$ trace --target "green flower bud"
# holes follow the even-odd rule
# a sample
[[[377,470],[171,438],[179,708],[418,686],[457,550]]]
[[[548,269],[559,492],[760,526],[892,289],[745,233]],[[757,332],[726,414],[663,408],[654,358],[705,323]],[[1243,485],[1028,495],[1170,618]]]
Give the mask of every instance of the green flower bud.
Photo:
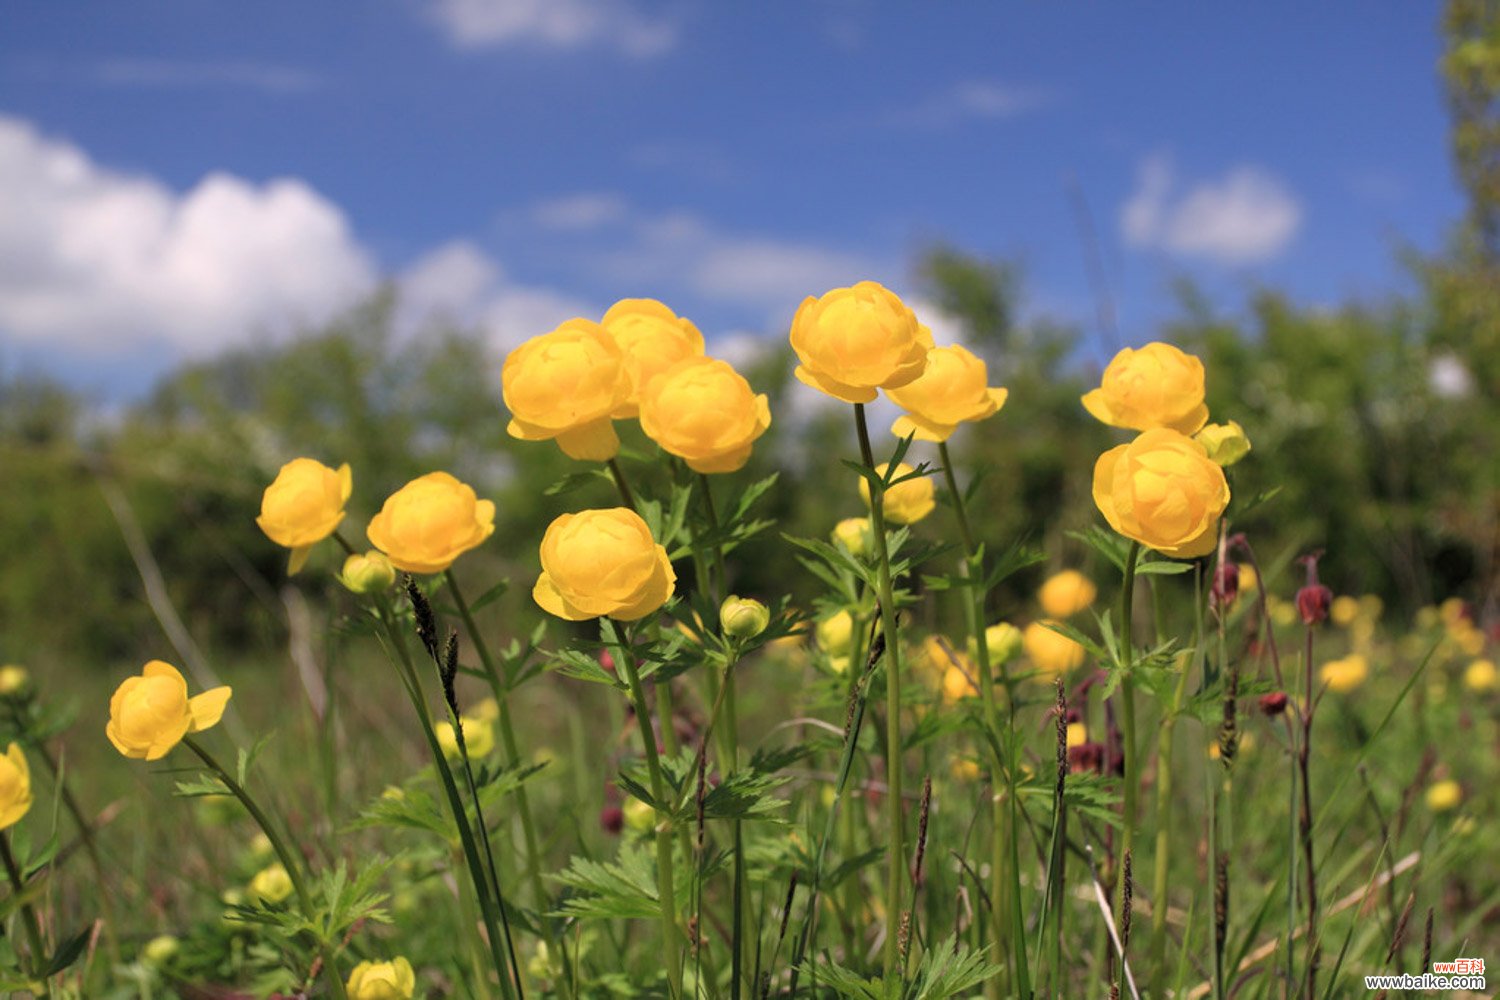
[[[338,579],[347,589],[356,594],[370,594],[386,590],[394,584],[396,576],[395,570],[387,556],[380,552],[372,550],[362,555],[354,554],[348,556]]]
[[[744,639],[753,638],[765,630],[770,620],[770,614],[765,605],[756,600],[732,595],[723,602],[720,612],[720,623],[725,634],[732,637]]]

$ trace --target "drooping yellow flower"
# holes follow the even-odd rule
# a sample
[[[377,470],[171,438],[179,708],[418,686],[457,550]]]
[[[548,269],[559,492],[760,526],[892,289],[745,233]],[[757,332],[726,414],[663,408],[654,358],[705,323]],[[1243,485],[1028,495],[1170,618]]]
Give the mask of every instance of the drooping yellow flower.
[[[815,628],[815,639],[819,648],[831,656],[839,656],[847,654],[851,647],[853,635],[853,619],[849,611],[841,609],[833,615],[819,622]]]
[[[296,574],[305,563],[313,545],[331,535],[345,516],[344,506],[352,492],[352,473],[347,463],[334,470],[311,458],[297,458],[282,466],[273,482],[265,489],[256,523],[273,542],[291,550],[288,573]]]
[[[1425,799],[1428,809],[1434,812],[1443,812],[1450,811],[1458,806],[1462,802],[1463,796],[1462,789],[1458,782],[1451,779],[1444,779],[1433,784],[1426,792]]]
[[[740,470],[751,455],[752,444],[769,428],[771,418],[766,394],[756,394],[746,380],[726,361],[701,356],[684,359],[652,377],[639,392],[641,430],[666,451],[684,459],[692,470],[703,473],[725,473]]]
[[[1214,423],[1205,425],[1194,435],[1194,439],[1204,446],[1209,458],[1225,468],[1235,464],[1247,455],[1252,450],[1250,442],[1241,425],[1232,420],[1222,424]]]
[[[1080,572],[1069,569],[1053,574],[1043,584],[1038,593],[1039,602],[1046,617],[1054,619],[1065,619],[1090,607],[1098,594],[1095,584]]]
[[[281,902],[288,898],[294,890],[293,882],[286,868],[279,861],[259,871],[252,879],[248,887],[250,895],[264,903],[272,904]]]
[[[1345,657],[1327,662],[1320,669],[1319,676],[1322,683],[1326,684],[1329,690],[1339,694],[1354,690],[1367,680],[1369,673],[1369,663],[1364,655],[1353,653]]]
[[[432,472],[411,481],[387,498],[381,510],[368,524],[367,536],[372,544],[384,553],[396,567],[409,573],[426,574],[443,572],[462,554],[484,542],[494,531],[495,504],[491,501],[478,499],[473,489],[446,472]]]
[[[1488,659],[1476,659],[1466,667],[1463,677],[1463,685],[1469,690],[1475,692],[1482,692],[1493,690],[1500,681],[1500,672],[1494,662]]]
[[[993,415],[1005,404],[1008,389],[987,386],[988,376],[986,363],[959,344],[931,348],[927,354],[927,366],[919,377],[903,386],[888,390],[889,397],[906,412],[892,423],[892,432],[899,437],[915,436],[917,440],[945,442],[962,422],[978,422]]]
[[[463,727],[467,756],[472,760],[477,760],[488,756],[494,748],[495,740],[493,723],[488,719],[473,715],[460,715],[460,721]],[[448,759],[456,759],[459,755],[457,736],[451,721],[440,721],[433,727],[441,750]]]
[[[1044,620],[1030,623],[1023,632],[1023,646],[1028,657],[1039,671],[1055,675],[1067,673],[1082,664],[1086,656],[1086,649],[1073,639],[1048,627],[1059,623]]]
[[[346,991],[350,1000],[410,1000],[414,996],[416,985],[414,970],[406,958],[398,957],[389,962],[362,961],[354,967],[347,982]]]
[[[1200,360],[1169,344],[1154,341],[1137,350],[1126,348],[1116,354],[1104,371],[1100,387],[1082,396],[1082,403],[1091,415],[1107,425],[1142,431],[1165,427],[1188,435],[1197,431],[1207,422],[1208,410],[1204,403],[1205,387],[1204,369]]]
[[[548,526],[540,547],[542,571],[532,593],[536,602],[549,613],[572,621],[604,616],[625,621],[637,620],[659,609],[672,596],[676,578],[665,548],[655,542],[645,521],[630,508],[595,509],[560,516]]]
[[[125,757],[150,761],[162,758],[189,733],[205,731],[218,723],[231,696],[231,687],[222,686],[189,698],[186,681],[177,669],[164,661],[152,660],[144,666],[141,675],[128,678],[120,684],[111,699],[106,735]]]
[[[1202,446],[1174,429],[1156,429],[1143,432],[1134,441],[1106,451],[1097,459],[1093,480],[1093,494],[1096,504],[1114,531],[1173,558],[1192,558],[1210,553],[1216,543],[1218,522],[1231,497],[1222,468],[1210,460]]]
[[[909,525],[921,520],[935,509],[934,487],[930,477],[925,475],[909,478],[884,491],[882,510],[886,519],[895,524]],[[871,506],[870,484],[862,475],[859,480],[859,492],[867,507]],[[904,462],[897,465],[893,478],[899,479],[912,473],[914,468]],[[876,471],[882,477],[886,477],[889,463],[878,466]]]
[[[28,761],[19,746],[12,741],[0,761],[0,830],[8,829],[24,817],[31,807],[33,799]]]
[[[807,297],[795,312],[789,340],[800,361],[794,373],[800,381],[847,403],[867,403],[875,400],[878,388],[893,389],[906,385],[921,375],[927,365],[927,350],[933,346],[930,333],[924,333],[911,310],[896,295],[874,281],[864,281],[848,288],[836,288],[817,298]]]
[[[618,454],[619,442],[611,421],[630,412],[631,379],[621,347],[600,325],[584,319],[570,319],[552,331],[527,340],[507,356],[502,371],[503,399],[512,416],[506,432],[521,440],[555,440],[566,455],[577,460],[606,461]]]
[[[852,554],[857,556],[862,555],[867,551],[871,543],[869,518],[865,517],[843,519],[838,522],[832,532],[832,537],[835,543],[841,543]]]
[[[633,417],[637,415],[642,391],[653,377],[685,359],[704,355],[704,338],[695,324],[677,314],[662,302],[647,298],[620,300],[605,313],[600,325],[620,347],[631,387],[627,403],[617,412],[620,417]]]
[[[362,554],[352,554],[347,557],[337,578],[344,587],[355,594],[368,594],[381,592],[390,588],[395,583],[396,571],[390,560],[384,553],[373,550]]]

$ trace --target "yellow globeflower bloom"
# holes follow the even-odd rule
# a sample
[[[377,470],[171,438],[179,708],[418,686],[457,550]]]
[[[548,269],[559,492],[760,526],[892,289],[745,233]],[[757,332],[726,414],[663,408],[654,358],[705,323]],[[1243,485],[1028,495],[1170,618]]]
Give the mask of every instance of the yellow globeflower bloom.
[[[1065,741],[1068,749],[1088,742],[1087,729],[1086,725],[1080,721],[1066,724],[1066,730]]]
[[[1104,371],[1100,387],[1082,396],[1082,403],[1089,413],[1107,425],[1142,431],[1166,427],[1188,435],[1198,431],[1207,422],[1208,410],[1204,403],[1205,385],[1204,369],[1200,360],[1169,344],[1153,342],[1137,350],[1126,348],[1116,354]]]
[[[18,822],[30,809],[33,799],[28,762],[19,746],[12,741],[0,761],[0,830],[6,829]]]
[[[1368,679],[1369,667],[1366,657],[1356,652],[1348,656],[1325,663],[1320,669],[1319,678],[1332,692],[1341,693],[1351,691],[1360,686]]]
[[[1065,619],[1086,609],[1094,603],[1097,593],[1094,583],[1081,573],[1070,569],[1054,574],[1044,582],[1038,593],[1038,599],[1044,613],[1048,618]]]
[[[205,730],[218,723],[231,696],[231,687],[222,686],[189,698],[186,681],[176,668],[160,660],[152,660],[145,665],[141,675],[128,678],[120,684],[110,701],[110,718],[106,728],[107,737],[124,756],[135,759],[156,760],[164,756],[188,734]]]
[[[467,755],[472,761],[488,756],[493,750],[495,743],[494,729],[491,721],[477,716],[461,715],[460,720],[462,724]],[[441,721],[435,724],[434,729],[439,745],[445,756],[455,760],[459,755],[457,738],[453,725],[447,721]]]
[[[600,325],[584,319],[570,319],[552,331],[527,340],[507,356],[502,371],[502,397],[512,416],[506,432],[521,440],[555,440],[564,453],[577,460],[606,461],[616,456],[620,444],[611,421],[630,412],[631,378],[620,346]]]
[[[836,543],[841,543],[855,556],[863,555],[871,545],[870,524],[868,517],[845,518],[837,523],[831,535]]]
[[[1251,444],[1242,427],[1236,422],[1231,420],[1223,424],[1213,423],[1206,425],[1194,435],[1194,439],[1204,446],[1210,459],[1224,467],[1232,466],[1243,458],[1252,450]]]
[[[1429,809],[1434,812],[1442,812],[1449,811],[1455,808],[1462,802],[1463,794],[1461,786],[1455,781],[1451,779],[1445,779],[1435,783],[1426,791],[1425,800]]]
[[[1082,664],[1086,656],[1086,648],[1071,638],[1054,631],[1048,626],[1057,622],[1037,621],[1027,625],[1023,633],[1023,645],[1027,655],[1038,670],[1052,674],[1065,674]]]
[[[10,698],[22,694],[30,687],[30,675],[25,667],[17,664],[7,664],[0,667],[0,697]]]
[[[654,376],[639,392],[639,414],[642,431],[666,451],[684,459],[692,470],[703,473],[728,473],[742,468],[750,456],[753,443],[769,428],[771,417],[766,394],[756,394],[746,380],[725,361],[701,356],[686,358]]]
[[[263,902],[272,904],[280,902],[288,898],[294,890],[291,878],[285,867],[279,862],[267,867],[256,874],[252,879],[248,887],[251,896]]]
[[[921,520],[935,509],[934,486],[930,477],[925,475],[910,478],[898,483],[884,492],[883,511],[885,518],[895,524],[909,525]],[[871,506],[870,484],[862,475],[859,480],[859,492],[867,507]],[[899,479],[912,473],[914,468],[904,462],[897,465],[893,478]],[[876,471],[882,478],[886,476],[889,462],[878,467]]]
[[[704,355],[705,340],[698,328],[688,319],[680,317],[662,302],[647,298],[620,300],[606,312],[601,321],[602,328],[611,336],[622,351],[624,367],[629,377],[631,388],[627,403],[616,412],[619,417],[636,417],[642,392],[651,379],[684,359]]]
[[[1500,672],[1493,661],[1486,659],[1476,659],[1468,665],[1463,676],[1463,684],[1469,691],[1482,692],[1494,689],[1500,681]]]
[[[840,656],[848,653],[851,647],[853,635],[853,618],[847,610],[840,610],[833,615],[819,622],[815,628],[815,640],[820,649],[831,656]]]
[[[346,984],[346,990],[349,1000],[410,1000],[414,996],[416,985],[414,971],[408,960],[402,956],[388,962],[363,961],[354,967]]]
[[[551,614],[573,621],[605,616],[624,621],[638,620],[659,609],[672,596],[676,578],[665,548],[655,542],[645,521],[629,508],[595,509],[559,516],[548,526],[540,547],[542,571],[533,590],[534,601]]]
[[[272,541],[291,550],[288,573],[296,574],[305,563],[313,545],[332,534],[345,516],[344,506],[352,492],[352,472],[346,463],[335,470],[311,458],[297,458],[282,466],[275,479],[263,492],[261,511],[255,522]]]
[[[427,574],[445,571],[461,554],[483,543],[494,531],[495,504],[491,501],[478,499],[473,489],[446,472],[432,472],[411,481],[387,498],[380,512],[370,521],[366,533],[371,543],[387,555],[394,566],[409,573]]]
[[[1190,558],[1208,554],[1216,545],[1218,521],[1230,499],[1230,490],[1221,467],[1210,460],[1202,446],[1175,430],[1157,429],[1142,432],[1134,441],[1106,451],[1096,462],[1093,480],[1093,496],[1100,511],[1115,531],[1172,558]]]
[[[973,675],[955,663],[946,669],[942,676],[942,698],[945,704],[953,704],[965,698],[977,696],[978,692]]]
[[[933,347],[930,333],[924,333],[911,310],[893,293],[874,281],[863,281],[851,287],[834,289],[819,298],[808,297],[797,309],[790,332],[790,342],[800,361],[794,373],[800,381],[847,403],[867,403],[875,400],[878,388],[895,389],[910,383],[925,371],[928,349]]]
[[[1336,626],[1345,627],[1352,625],[1359,615],[1359,604],[1356,598],[1348,595],[1342,595],[1334,599],[1329,610],[1329,618]]]
[[[991,664],[997,666],[1011,661],[1021,654],[1023,647],[1023,636],[1021,630],[1006,621],[986,627],[985,636]],[[970,637],[967,642],[967,650],[971,658],[978,658],[978,644],[974,638]]]
[[[959,344],[932,348],[927,354],[927,367],[919,377],[903,386],[888,390],[889,397],[906,412],[892,423],[892,432],[900,437],[914,436],[919,440],[939,442],[946,441],[962,422],[978,422],[993,415],[1004,405],[1009,391],[1004,388],[987,386],[988,377],[986,363]]]

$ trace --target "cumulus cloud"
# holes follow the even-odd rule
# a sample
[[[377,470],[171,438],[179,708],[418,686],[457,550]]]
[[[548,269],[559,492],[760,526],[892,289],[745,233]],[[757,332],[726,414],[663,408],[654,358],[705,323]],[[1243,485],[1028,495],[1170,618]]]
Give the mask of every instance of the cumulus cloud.
[[[356,241],[341,210],[303,182],[287,178],[256,184],[226,173],[212,173],[182,194],[153,179],[125,174],[100,165],[75,146],[43,135],[20,118],[0,117],[0,330],[21,342],[44,342],[102,353],[159,344],[189,355],[210,352],[253,331],[269,334],[324,320],[372,288],[376,276],[368,256]]]
[[[598,47],[613,48],[630,56],[644,58],[661,55],[674,47],[678,38],[677,26],[671,21],[646,16],[625,0],[439,0],[430,8],[432,17],[453,45],[467,50],[525,44],[557,50],[571,50]]]
[[[1178,183],[1171,159],[1159,154],[1147,158],[1140,167],[1136,190],[1123,206],[1120,215],[1121,232],[1133,246],[1158,249],[1186,257],[1198,257],[1229,265],[1248,265],[1269,260],[1285,249],[1298,232],[1302,218],[1302,206],[1278,179],[1260,168],[1246,165],[1235,167],[1221,178],[1185,187]]]

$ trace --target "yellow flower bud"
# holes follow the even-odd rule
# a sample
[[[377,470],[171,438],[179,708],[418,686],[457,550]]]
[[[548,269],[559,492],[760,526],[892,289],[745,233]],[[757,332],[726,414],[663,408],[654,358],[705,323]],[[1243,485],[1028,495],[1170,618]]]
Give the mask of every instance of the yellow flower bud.
[[[467,755],[470,760],[478,760],[487,756],[493,751],[495,740],[493,723],[488,720],[462,714],[460,721],[463,727]],[[450,759],[456,759],[459,755],[458,741],[453,725],[447,721],[439,721],[434,727],[436,737],[444,755]]]
[[[164,934],[153,938],[142,948],[141,957],[146,964],[159,967],[167,965],[180,949],[180,942],[175,936]]]
[[[334,470],[310,458],[297,458],[282,466],[275,479],[263,492],[261,511],[255,522],[272,541],[291,550],[288,573],[296,574],[305,563],[313,545],[332,534],[345,516],[344,506],[352,492],[352,473],[347,463]]]
[[[0,761],[0,830],[7,829],[19,821],[29,810],[33,800],[29,768],[28,763],[20,747],[12,741]]]
[[[931,478],[927,476],[917,476],[898,483],[885,491],[882,509],[886,519],[896,524],[909,525],[919,521],[935,510],[934,488]],[[869,483],[862,475],[859,480],[859,492],[867,507],[871,506],[871,492]],[[913,472],[913,468],[905,463],[898,463],[893,478],[899,479]],[[877,473],[883,478],[887,474],[888,462],[877,468]]]
[[[1461,786],[1451,778],[1435,782],[1426,792],[1425,799],[1428,809],[1434,812],[1443,812],[1450,811],[1458,806],[1462,802],[1463,794]]]
[[[819,648],[830,656],[840,656],[848,653],[851,647],[853,634],[853,618],[847,610],[840,610],[830,617],[819,622],[815,629],[815,639]]]
[[[1092,491],[1097,506],[1115,532],[1174,558],[1192,558],[1210,553],[1217,541],[1217,524],[1231,496],[1222,468],[1210,460],[1201,445],[1173,429],[1153,429],[1140,434],[1134,441],[1107,451],[1096,461]]]
[[[293,882],[286,868],[278,862],[263,869],[253,877],[248,887],[249,895],[265,904],[275,904],[287,899],[294,890]]]
[[[1232,420],[1222,424],[1216,423],[1207,424],[1193,436],[1204,447],[1210,459],[1223,467],[1232,466],[1243,458],[1252,450],[1251,444],[1242,427],[1236,422]]]
[[[640,391],[640,424],[643,431],[667,452],[684,459],[692,470],[703,473],[728,473],[743,468],[751,453],[753,443],[768,429],[771,419],[767,396],[755,393],[747,381],[725,361],[700,356],[687,358],[651,378]]]
[[[488,539],[494,530],[495,505],[492,501],[478,499],[473,489],[446,472],[432,472],[411,481],[387,498],[381,510],[368,524],[367,533],[370,542],[387,556],[396,568],[415,574],[429,574],[443,572],[461,555]]]
[[[604,616],[623,621],[636,621],[660,609],[673,594],[676,578],[665,548],[655,542],[645,521],[629,508],[587,510],[559,516],[548,526],[539,549],[542,571],[532,591],[535,602],[552,615],[575,621]]]
[[[381,592],[390,588],[395,583],[396,571],[389,558],[379,551],[372,550],[364,554],[353,554],[348,556],[338,577],[339,582],[351,592],[357,594],[369,594]]]
[[[1005,388],[987,387],[988,377],[986,363],[962,346],[950,345],[930,349],[927,353],[927,366],[920,376],[904,386],[888,390],[889,397],[906,412],[892,423],[892,432],[899,437],[914,436],[917,440],[945,442],[962,422],[978,422],[993,415],[1005,404],[1008,392]]]
[[[119,685],[110,701],[110,718],[106,728],[107,737],[124,756],[135,759],[156,760],[164,756],[188,734],[203,731],[218,723],[231,696],[231,687],[223,686],[189,698],[185,679],[176,668],[160,660],[152,660],[145,665],[141,675],[128,678]]]
[[[732,595],[723,602],[720,611],[720,624],[725,634],[737,638],[747,639],[755,637],[765,630],[770,620],[770,613],[766,606],[757,600]]]
[[[1023,647],[1023,638],[1021,630],[1007,622],[1001,622],[987,627],[985,633],[986,644],[991,664],[995,666],[1010,662],[1020,655]],[[971,636],[967,643],[969,655],[974,658],[978,657],[977,641]]]
[[[601,325],[620,348],[631,388],[627,403],[615,412],[621,419],[638,416],[641,394],[652,378],[685,359],[704,355],[703,335],[691,321],[677,316],[667,305],[652,299],[624,299],[612,306],[602,318]]]
[[[790,342],[800,361],[794,373],[800,381],[845,402],[868,403],[875,399],[879,388],[894,389],[912,382],[925,371],[928,350],[932,345],[930,333],[924,334],[911,310],[894,294],[876,282],[865,281],[848,288],[835,288],[819,298],[808,297],[798,308],[790,332]]]
[[[7,664],[0,667],[0,697],[7,698],[14,698],[24,694],[30,687],[30,675],[25,667],[15,664]]]
[[[1050,674],[1065,674],[1082,664],[1086,656],[1086,649],[1072,638],[1054,631],[1047,626],[1058,623],[1047,621],[1037,621],[1029,624],[1023,632],[1023,645],[1027,655],[1038,670]]]
[[[1117,353],[1106,368],[1099,387],[1082,396],[1082,403],[1091,415],[1107,425],[1142,431],[1166,427],[1189,435],[1203,427],[1209,415],[1204,401],[1205,389],[1204,369],[1200,360],[1169,344],[1153,342],[1137,350],[1126,348]]]
[[[858,556],[865,554],[869,549],[872,541],[870,523],[867,517],[842,519],[834,528],[832,535],[835,544],[842,544],[852,554]]]
[[[1054,619],[1065,619],[1088,608],[1095,599],[1097,591],[1093,582],[1076,570],[1064,570],[1049,577],[1043,584],[1038,594],[1039,602],[1046,617]]]
[[[611,420],[628,414],[632,384],[622,351],[615,339],[598,324],[582,319],[571,319],[550,332],[529,339],[506,357],[502,372],[503,399],[512,416],[506,432],[521,440],[555,440],[566,455],[577,460],[605,462],[616,455],[620,445]]]
[[[1476,659],[1468,665],[1463,676],[1463,684],[1469,690],[1475,692],[1482,692],[1493,690],[1500,681],[1500,674],[1494,662],[1488,659]]]
[[[391,961],[385,962],[364,961],[354,966],[346,985],[346,990],[349,1000],[411,1000],[415,993],[416,985],[414,970],[406,958],[398,957]]]
[[[1360,686],[1368,679],[1369,667],[1366,657],[1356,652],[1346,657],[1327,662],[1320,669],[1319,676],[1322,683],[1326,684],[1329,690],[1338,693],[1345,693],[1353,690]]]

